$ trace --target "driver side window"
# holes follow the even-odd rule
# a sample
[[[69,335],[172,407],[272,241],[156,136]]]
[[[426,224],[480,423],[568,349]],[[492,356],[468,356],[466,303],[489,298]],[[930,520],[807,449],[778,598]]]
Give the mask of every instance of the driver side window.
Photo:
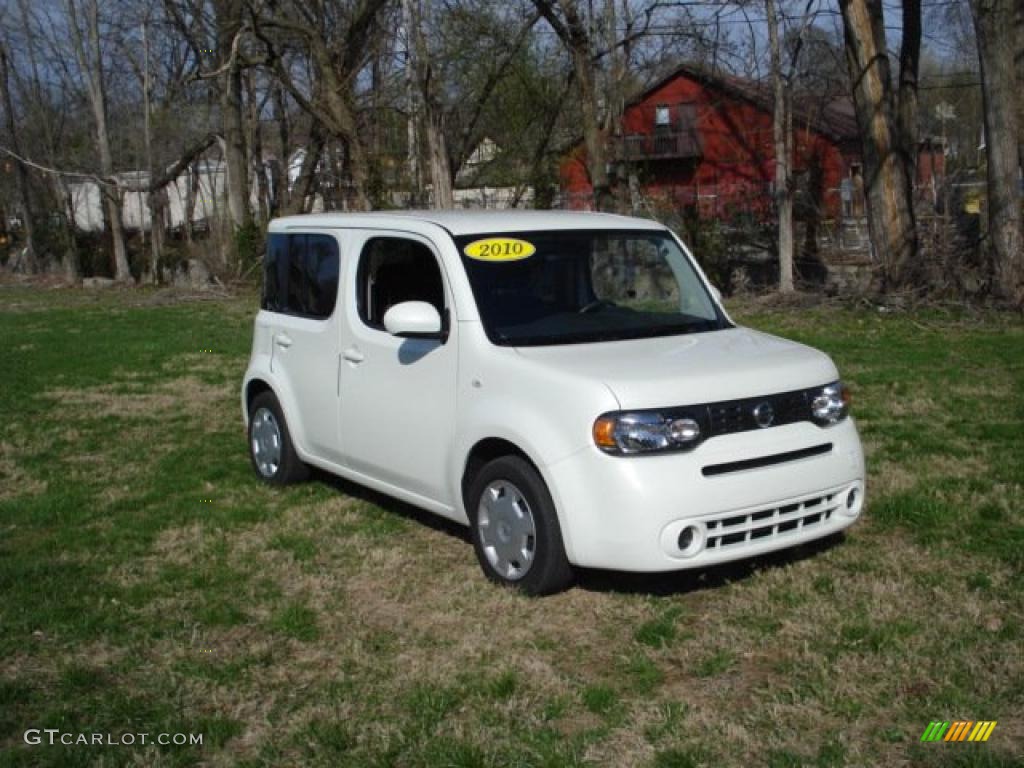
[[[388,309],[396,304],[408,301],[424,301],[434,306],[442,317],[445,309],[443,278],[437,261],[431,250],[420,242],[398,237],[376,237],[367,241],[360,256],[356,283],[358,315],[366,326],[383,331],[383,318]]]

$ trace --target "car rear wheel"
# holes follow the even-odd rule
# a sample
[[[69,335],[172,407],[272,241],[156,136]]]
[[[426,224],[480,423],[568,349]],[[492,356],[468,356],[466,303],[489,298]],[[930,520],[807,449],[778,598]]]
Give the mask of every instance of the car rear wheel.
[[[542,478],[528,462],[517,456],[505,456],[492,461],[483,467],[472,483],[467,501],[469,508],[474,548],[482,569],[489,579],[532,595],[550,594],[566,588],[573,579],[572,568],[567,558],[554,505]]]
[[[308,466],[303,463],[295,451],[283,413],[275,396],[270,392],[263,392],[254,399],[250,408],[248,440],[250,455],[254,469],[261,480],[272,485],[284,485],[305,480],[308,476]]]

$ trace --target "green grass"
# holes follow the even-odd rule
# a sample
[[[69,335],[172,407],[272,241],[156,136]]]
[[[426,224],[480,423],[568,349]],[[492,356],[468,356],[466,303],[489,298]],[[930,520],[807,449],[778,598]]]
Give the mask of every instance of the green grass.
[[[0,286],[0,424],[0,765],[620,766],[840,766],[869,765],[1011,766],[1023,755],[1024,658],[1024,321],[1003,314],[899,313],[828,305],[790,309],[756,301],[732,308],[739,321],[823,348],[833,356],[854,394],[854,410],[868,455],[868,509],[864,519],[836,544],[699,575],[621,576],[584,573],[579,588],[536,601],[493,587],[479,574],[470,546],[457,530],[398,503],[321,478],[291,489],[269,489],[255,481],[245,453],[237,391],[249,350],[254,298],[184,302],[170,292],[41,290]],[[77,733],[203,733],[203,746],[29,746],[22,736],[31,727]],[[922,729],[934,719],[994,719],[1000,722],[987,744],[920,744]]]

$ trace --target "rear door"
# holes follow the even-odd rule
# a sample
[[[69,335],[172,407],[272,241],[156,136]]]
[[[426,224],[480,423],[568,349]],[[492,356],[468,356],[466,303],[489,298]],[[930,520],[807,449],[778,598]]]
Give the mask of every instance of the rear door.
[[[359,472],[446,505],[454,504],[446,480],[454,434],[458,352],[456,323],[444,319],[454,317],[451,294],[438,254],[429,240],[413,234],[367,231],[354,235],[350,251],[359,262],[348,265],[354,272],[354,296],[346,296],[344,311],[347,321],[342,329],[341,398],[341,428],[345,465]],[[450,331],[446,340],[404,339],[390,335],[383,327],[383,314],[394,304],[414,300],[425,301],[436,307]]]
[[[276,305],[270,308],[271,369],[295,404],[288,414],[292,435],[301,447],[316,457],[336,463],[340,460],[341,448],[338,430],[339,400],[339,329],[343,315],[339,287],[342,247],[341,231],[320,231],[271,233],[269,241],[266,284],[272,287]]]

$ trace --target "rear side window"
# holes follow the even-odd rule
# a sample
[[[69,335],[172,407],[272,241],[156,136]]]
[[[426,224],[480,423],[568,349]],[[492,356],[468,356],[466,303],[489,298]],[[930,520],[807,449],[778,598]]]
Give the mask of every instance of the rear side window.
[[[333,313],[336,303],[340,261],[338,245],[334,237],[322,234],[274,234],[269,235],[264,267],[264,288],[261,307],[269,311],[322,319],[328,318]]]

